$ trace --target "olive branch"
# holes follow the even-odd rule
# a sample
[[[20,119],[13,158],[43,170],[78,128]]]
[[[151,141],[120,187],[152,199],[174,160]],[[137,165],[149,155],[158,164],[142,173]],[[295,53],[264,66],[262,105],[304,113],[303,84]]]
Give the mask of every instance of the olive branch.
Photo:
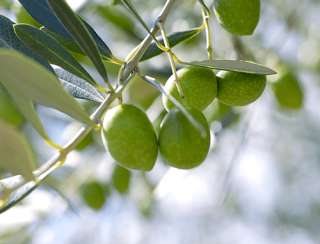
[[[78,144],[95,128],[89,124],[81,128],[72,139],[45,163],[38,169],[33,172],[36,178],[36,181],[26,182],[24,178],[20,176],[16,176],[2,181],[0,185],[1,199],[4,199],[0,203],[0,214],[14,206],[26,197],[34,190],[54,171],[62,166],[68,154],[75,149]],[[111,103],[121,95],[124,89],[137,72],[137,67],[140,60],[151,44],[154,38],[154,36],[159,30],[159,23],[164,23],[166,20],[176,0],[167,0],[162,10],[158,16],[150,32],[141,43],[137,46],[135,51],[128,61],[123,64],[121,70],[119,77],[121,84],[114,90],[109,93],[101,104],[90,117],[94,121],[99,124],[104,113],[109,107]],[[10,189],[10,194],[8,194],[8,189]]]

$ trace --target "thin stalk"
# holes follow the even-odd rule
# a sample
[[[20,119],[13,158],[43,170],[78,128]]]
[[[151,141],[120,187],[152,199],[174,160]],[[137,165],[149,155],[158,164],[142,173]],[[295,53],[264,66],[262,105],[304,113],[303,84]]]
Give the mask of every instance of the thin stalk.
[[[206,38],[208,58],[209,60],[213,60],[214,57],[212,35],[212,31],[210,23],[210,16],[211,16],[210,12],[208,12],[207,8],[203,7],[202,8],[202,13],[203,21],[205,28],[206,34]]]
[[[168,50],[166,52],[169,59],[170,64],[172,72],[175,78],[175,84],[177,88],[178,92],[181,97],[184,97],[184,94],[180,83],[179,80],[176,69],[176,65],[175,60],[176,56],[174,56],[171,50],[170,44],[168,39],[162,22],[159,22],[158,24],[165,46]]]

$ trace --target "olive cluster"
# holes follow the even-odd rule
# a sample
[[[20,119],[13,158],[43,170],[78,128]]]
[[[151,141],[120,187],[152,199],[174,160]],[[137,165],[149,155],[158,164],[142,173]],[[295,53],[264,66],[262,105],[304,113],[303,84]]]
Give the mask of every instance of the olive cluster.
[[[127,104],[122,104],[107,111],[104,119],[102,137],[106,147],[117,162],[127,168],[147,171],[152,169],[156,161],[159,150],[161,156],[168,165],[182,169],[190,169],[199,165],[206,159],[210,146],[210,127],[202,111],[217,98],[221,104],[232,106],[245,106],[255,101],[264,91],[266,84],[266,77],[262,75],[225,71],[221,71],[217,75],[210,69],[202,67],[191,66],[179,70],[169,78],[165,85],[166,91],[184,107],[186,111],[176,108],[168,94],[163,95],[163,105],[167,113],[161,123],[158,135],[155,131],[152,124],[145,113],[137,107]],[[229,32],[236,35],[248,35],[252,34],[258,23],[260,16],[260,0],[216,0],[214,5],[217,18],[220,24]]]
[[[178,82],[173,74],[166,83],[165,87],[169,94],[181,103],[192,117],[204,130],[201,130],[185,116],[183,112],[176,108],[167,96],[163,95],[163,105],[167,112],[161,123],[159,133],[157,134],[152,124],[145,113],[137,107],[129,104],[121,104],[107,111],[104,118],[102,136],[104,144],[114,159],[122,166],[127,168],[148,171],[152,169],[158,156],[158,151],[160,151],[161,156],[168,165],[182,169],[190,169],[199,165],[206,159],[210,146],[210,132],[209,125],[202,111],[217,98],[221,103],[233,106],[242,106],[254,102],[262,93],[266,84],[266,80],[265,76],[256,75],[234,72],[221,72],[217,75],[210,69],[200,67],[182,68],[177,73]],[[182,90],[183,95],[177,91],[177,81]]]

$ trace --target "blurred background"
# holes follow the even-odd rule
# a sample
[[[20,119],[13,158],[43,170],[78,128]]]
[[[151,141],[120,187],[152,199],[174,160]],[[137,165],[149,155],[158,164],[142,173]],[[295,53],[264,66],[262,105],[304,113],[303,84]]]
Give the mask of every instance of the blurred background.
[[[68,158],[65,166],[57,171],[19,205],[0,215],[0,243],[65,244],[77,243],[176,244],[234,244],[320,244],[320,149],[320,108],[319,104],[320,90],[320,2],[316,0],[270,0],[262,1],[260,22],[254,36],[238,38],[233,37],[220,27],[215,18],[211,18],[216,58],[231,59],[239,58],[253,60],[275,69],[279,74],[269,78],[268,85],[262,97],[256,103],[244,108],[231,108],[215,102],[204,112],[211,124],[213,138],[211,151],[206,161],[198,168],[186,171],[169,168],[160,160],[150,173],[132,172],[119,168],[104,149],[98,133],[93,132]],[[122,5],[112,5],[112,0],[75,0],[69,2],[98,32],[117,56],[123,58],[136,46],[146,33]],[[0,92],[0,117],[17,126],[26,134],[34,150],[39,165],[47,160],[53,152],[19,114],[4,90]],[[146,110],[157,128],[162,109],[160,94],[150,86],[135,78],[126,89],[124,99]],[[179,2],[171,13],[166,25],[168,32],[185,30],[201,25],[201,6],[194,0]],[[39,112],[49,134],[56,142],[63,143],[72,137],[80,126],[61,113],[38,106]],[[173,49],[182,60],[206,60],[205,37],[203,33]],[[143,71],[164,81],[172,74],[165,54],[141,64]],[[0,13],[17,22],[37,24],[14,0],[0,0]],[[151,26],[165,1],[132,0],[147,23]],[[107,64],[108,71],[115,78],[119,67]],[[91,112],[97,104],[83,103]],[[86,60],[81,60],[90,69],[94,70]],[[213,2],[209,0],[205,2],[210,6]]]

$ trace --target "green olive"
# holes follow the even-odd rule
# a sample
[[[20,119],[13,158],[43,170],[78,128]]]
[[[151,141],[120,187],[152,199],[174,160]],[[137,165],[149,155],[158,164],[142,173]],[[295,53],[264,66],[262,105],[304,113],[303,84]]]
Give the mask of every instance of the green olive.
[[[128,170],[120,166],[116,165],[114,169],[113,168],[112,179],[112,186],[121,194],[125,194],[129,191],[131,176],[131,172]]]
[[[104,188],[103,184],[98,181],[94,180],[92,180],[81,185],[80,190],[80,194],[84,202],[91,208],[97,210],[101,209],[104,205],[106,201],[107,196],[106,195],[105,186]]]
[[[148,171],[152,169],[157,158],[158,150],[158,145],[155,131],[150,121],[145,113],[134,105],[122,104],[111,109],[106,112],[103,123],[102,138],[105,146],[115,160],[122,166],[126,168]]]
[[[184,97],[183,98],[180,96],[176,85],[175,76],[173,75],[169,78],[165,86],[170,95],[171,95],[179,101],[186,107],[201,110],[205,109],[209,104],[213,101],[217,94],[217,83],[215,73],[210,69],[198,67],[194,67],[190,68],[183,68],[177,72],[180,86],[181,86]],[[164,106],[168,111],[174,107],[173,102],[169,101],[167,97],[163,95],[163,102]]]
[[[240,35],[251,35],[255,30],[260,18],[260,0],[214,0],[215,9],[215,13],[220,24],[228,31],[233,34]]]
[[[262,94],[265,88],[266,84],[266,77],[262,75],[249,74],[236,72],[223,71],[223,72],[218,73],[218,98],[221,103],[231,106],[244,106],[249,104],[257,100]]]
[[[204,161],[208,153],[210,145],[210,132],[208,123],[203,115],[200,111],[193,109],[189,111],[196,121],[205,128],[205,135],[202,135],[201,131],[190,122],[183,113],[175,109],[169,112],[162,122],[159,137],[160,152],[165,161],[171,166],[181,169],[190,169],[198,166]]]
[[[303,106],[304,100],[304,96],[303,89],[300,83],[295,74],[287,70],[281,74],[279,79],[274,83],[272,85],[273,90],[278,103],[282,108],[287,109],[294,110],[298,110],[302,108]]]

